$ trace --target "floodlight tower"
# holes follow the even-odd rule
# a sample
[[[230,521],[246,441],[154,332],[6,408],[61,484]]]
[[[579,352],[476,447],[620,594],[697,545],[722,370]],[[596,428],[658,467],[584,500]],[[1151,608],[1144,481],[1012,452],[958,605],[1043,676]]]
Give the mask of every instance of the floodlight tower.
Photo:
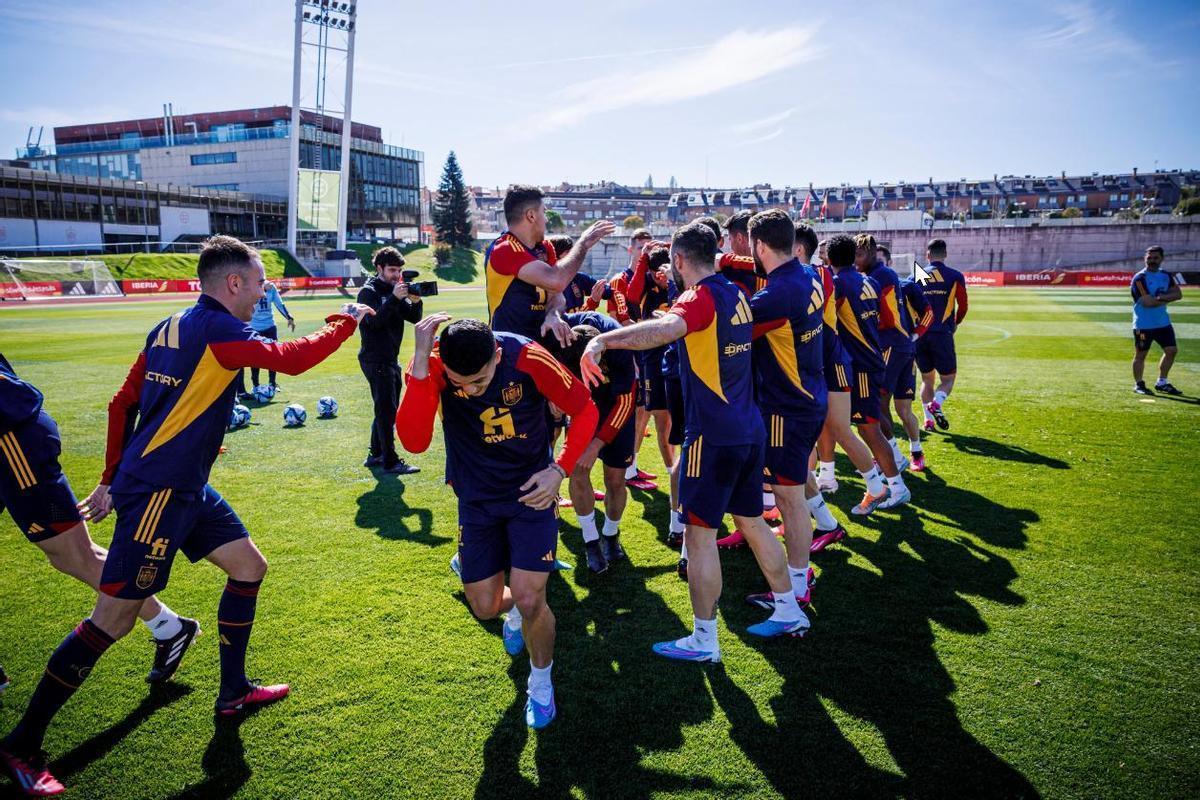
[[[350,153],[352,136],[351,105],[353,81],[353,64],[357,3],[331,0],[295,0],[295,17],[291,125],[289,133],[290,157],[289,170],[288,249],[296,251],[299,217],[301,116],[303,111],[315,114],[315,174],[312,178],[317,186],[328,185],[328,181],[322,183],[321,172],[333,172],[321,161],[322,146],[327,141],[322,123],[329,110],[342,114],[340,173],[335,219],[330,223],[336,226],[337,248],[345,249],[350,177]],[[344,54],[345,84],[341,107],[330,109],[325,98],[330,54]],[[309,104],[301,106],[301,85],[304,77],[312,81],[313,93]],[[316,205],[321,192],[314,189],[312,202]],[[307,59],[313,62],[308,75],[304,75]],[[317,219],[326,219],[328,215],[315,214]],[[323,229],[319,222],[314,228]]]

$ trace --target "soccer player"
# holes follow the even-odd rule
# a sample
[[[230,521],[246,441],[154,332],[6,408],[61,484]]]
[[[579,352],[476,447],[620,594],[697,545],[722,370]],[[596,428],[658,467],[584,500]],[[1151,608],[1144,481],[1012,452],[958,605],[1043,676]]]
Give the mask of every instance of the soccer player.
[[[96,518],[116,508],[116,527],[99,583],[100,593],[94,610],[55,650],[22,718],[0,745],[0,759],[27,793],[50,794],[63,789],[46,768],[40,751],[48,723],[86,679],[103,653],[132,627],[147,598],[166,586],[174,555],[181,550],[193,562],[205,557],[229,575],[217,610],[220,647],[221,684],[215,705],[217,715],[228,716],[287,697],[288,685],[263,686],[252,683],[245,675],[245,657],[266,562],[231,506],[206,482],[227,426],[238,369],[256,366],[296,375],[319,363],[355,332],[357,318],[373,312],[360,304],[347,304],[316,333],[287,343],[268,342],[246,325],[264,292],[265,274],[257,252],[232,236],[213,236],[206,241],[199,258],[198,276],[202,291],[195,305],[155,325],[110,408],[106,475],[88,501],[89,514]]]
[[[446,447],[446,479],[458,498],[459,540],[457,558],[464,591],[473,614],[480,619],[492,619],[507,612],[502,628],[505,651],[515,656],[528,646],[531,668],[525,712],[527,725],[537,730],[551,723],[557,713],[551,676],[556,620],[546,601],[546,582],[555,565],[558,534],[557,499],[561,483],[572,471],[592,440],[598,417],[586,387],[539,345],[527,338],[507,332],[494,332],[479,321],[467,319],[449,324],[434,347],[437,328],[451,317],[441,312],[425,319],[415,327],[415,350],[396,423],[401,444],[410,452],[423,452],[430,445],[434,422],[440,411]],[[547,403],[552,403],[573,420],[558,460],[551,461]],[[510,586],[505,585],[505,570],[510,571]]]
[[[1158,343],[1163,353],[1158,365],[1159,375],[1154,390],[1171,395],[1183,394],[1168,381],[1168,375],[1177,353],[1176,337],[1167,310],[1167,305],[1182,298],[1181,288],[1174,283],[1170,274],[1160,270],[1164,259],[1164,248],[1156,245],[1146,249],[1144,256],[1145,268],[1134,275],[1130,285],[1133,302],[1133,329],[1135,348],[1132,366],[1135,383],[1134,392],[1144,395],[1154,394],[1145,387],[1143,377],[1145,359],[1153,343]]]
[[[398,359],[406,322],[415,324],[422,317],[423,299],[410,293],[403,275],[405,260],[397,249],[389,246],[376,250],[371,258],[377,274],[367,280],[357,296],[357,302],[371,307],[376,314],[364,318],[359,327],[361,342],[358,358],[361,370],[369,383],[373,409],[368,455],[362,466],[369,468],[379,468],[384,472],[397,475],[408,475],[420,472],[420,468],[409,464],[397,454],[395,446],[394,423],[402,382],[402,372]]]
[[[921,427],[912,409],[912,403],[915,396],[915,376],[914,365],[910,362],[902,389],[898,387],[892,401],[910,443],[910,470],[923,471],[926,465],[921,438]],[[920,284],[909,278],[901,277],[899,287],[904,301],[898,306],[906,328],[913,330],[914,351],[912,356],[915,360],[915,342],[919,341],[932,323],[933,317],[932,307],[925,297]],[[899,451],[893,436],[892,442],[894,451]],[[890,411],[885,415],[890,417]]]
[[[856,271],[853,266],[858,248],[854,239],[840,233],[830,239],[828,249],[834,280],[839,334],[851,357],[853,365],[851,401],[851,420],[878,465],[863,473],[866,490],[860,503],[851,510],[855,515],[866,515],[880,507],[890,508],[907,502],[911,497],[896,466],[891,450],[879,429],[880,407],[879,387],[886,369],[878,342],[878,286],[871,278]]]
[[[750,634],[767,637],[789,634],[803,635],[811,624],[796,601],[782,548],[762,517],[763,448],[765,432],[753,396],[753,370],[751,360],[752,318],[748,300],[730,281],[715,273],[717,238],[704,224],[692,223],[677,230],[672,237],[671,256],[676,285],[686,288],[666,315],[598,336],[586,347],[580,368],[589,384],[601,380],[600,358],[608,348],[645,350],[679,340],[686,417],[685,440],[681,453],[680,506],[687,525],[688,581],[694,616],[693,633],[678,640],[655,643],[653,650],[666,658],[712,662],[721,660],[715,619],[721,589],[721,568],[716,545],[716,528],[725,513],[730,513],[749,541],[775,600],[771,618],[747,628]]]
[[[44,408],[44,396],[34,385],[19,378],[10,363],[0,353],[0,512],[6,508],[25,537],[45,553],[52,567],[98,590],[107,551],[92,541],[81,509],[90,510],[90,502],[78,503],[60,464],[61,442],[57,423]],[[138,610],[138,615],[150,632],[156,645],[154,664],[146,680],[151,683],[163,683],[173,675],[200,628],[195,620],[181,617],[151,595]]]
[[[295,332],[295,321],[288,311],[281,298],[279,291],[273,282],[267,281],[264,287],[264,296],[256,305],[249,326],[262,337],[269,340],[278,340],[278,331],[274,317],[274,308],[278,308],[286,320],[290,331]],[[260,369],[256,367],[251,367],[251,386],[259,386]],[[268,370],[269,384],[272,390],[277,390],[276,377],[278,373],[274,370]]]
[[[606,294],[611,293],[612,297],[609,303],[609,314],[623,324],[630,324],[641,319],[641,301],[632,299],[630,295],[637,279],[639,298],[642,293],[646,276],[644,272],[639,276],[637,266],[642,254],[652,242],[652,236],[646,228],[638,228],[631,233],[628,251],[630,260],[628,266],[613,278]],[[650,415],[647,409],[646,374],[645,353],[637,352],[635,356],[639,377],[636,399],[636,425],[639,432],[646,432]],[[656,475],[639,468],[638,457],[645,435],[637,437],[633,463],[626,469],[626,480],[630,487],[644,491],[657,490]]]
[[[811,578],[809,562],[813,533],[805,487],[811,479],[809,457],[823,426],[827,409],[823,359],[824,293],[820,276],[794,256],[795,226],[784,211],[773,209],[755,214],[748,223],[748,235],[757,272],[766,274],[766,285],[750,299],[754,325],[753,357],[758,403],[767,432],[764,472],[782,516],[791,589],[799,603],[809,603]],[[768,592],[749,596],[747,602],[766,608],[774,608],[774,594]]]
[[[634,354],[628,351],[617,351],[605,355],[602,365],[606,381],[590,390],[600,421],[594,436],[570,475],[568,488],[583,536],[588,567],[595,574],[603,573],[612,563],[628,559],[619,539],[619,526],[627,501],[625,470],[634,458],[636,431],[634,412],[637,378]],[[542,344],[579,379],[580,358],[587,343],[602,333],[621,328],[621,324],[600,312],[591,311],[568,314],[564,317],[576,335],[565,349],[553,335],[543,337]],[[603,463],[604,499],[605,506],[602,533],[598,531],[594,514],[596,497],[591,481],[591,469],[597,458]]]
[[[509,189],[503,202],[507,228],[487,249],[485,256],[485,277],[490,326],[494,331],[514,333],[535,340],[546,330],[554,331],[562,342],[569,334],[569,327],[560,317],[564,301],[563,293],[579,271],[592,247],[616,228],[610,220],[600,220],[586,230],[560,263],[552,247],[545,239],[546,217],[542,191],[536,187],[519,185]]]
[[[915,360],[922,377],[921,397],[925,412],[925,430],[933,430],[935,422],[942,429],[949,429],[949,421],[943,409],[955,382],[957,367],[954,339],[954,333],[967,314],[968,302],[965,280],[961,272],[946,265],[947,247],[945,240],[938,238],[928,242],[926,253],[930,278],[922,284],[922,290],[933,311],[933,320],[927,332],[917,343]],[[935,391],[935,376],[938,382]]]

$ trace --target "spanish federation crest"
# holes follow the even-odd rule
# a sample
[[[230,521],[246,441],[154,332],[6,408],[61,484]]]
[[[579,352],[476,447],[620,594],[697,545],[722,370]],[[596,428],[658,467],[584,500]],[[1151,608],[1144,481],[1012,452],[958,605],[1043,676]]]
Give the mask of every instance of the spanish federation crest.
[[[157,567],[152,565],[141,566],[138,572],[135,580],[136,586],[140,589],[148,589],[153,583],[157,573]]]
[[[523,388],[521,384],[511,383],[502,390],[502,401],[507,406],[513,406],[520,402],[523,396]]]

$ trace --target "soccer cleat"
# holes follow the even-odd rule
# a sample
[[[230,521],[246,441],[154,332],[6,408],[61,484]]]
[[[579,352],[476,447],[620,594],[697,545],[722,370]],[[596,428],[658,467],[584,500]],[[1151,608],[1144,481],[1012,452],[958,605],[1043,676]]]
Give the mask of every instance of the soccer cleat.
[[[817,480],[818,489],[823,493],[836,493],[839,487],[836,477],[832,474],[828,474],[823,476],[819,474]]]
[[[449,566],[452,572],[461,580],[462,578],[461,562],[459,554],[456,552],[450,561]]]
[[[420,472],[422,468],[409,464],[401,458],[396,463],[382,467],[382,471],[389,474],[404,475],[416,474]]]
[[[769,619],[747,627],[747,633],[765,638],[772,638],[785,635],[800,637],[804,636],[811,626],[811,622],[802,610],[800,619],[787,622]]]
[[[924,453],[923,451],[919,451],[913,454],[911,462],[910,470],[914,472],[923,472],[926,466]]]
[[[627,560],[628,557],[619,540],[619,533],[612,535],[602,535],[600,539],[602,552],[606,561],[610,564],[617,561]]]
[[[18,789],[26,796],[39,797],[55,796],[65,791],[65,786],[54,777],[48,770],[46,753],[40,751],[29,757],[24,757],[0,748],[0,763]]]
[[[688,636],[674,641],[658,642],[651,646],[654,653],[669,659],[686,661],[716,663],[721,661],[719,649],[705,650],[696,646],[692,637]]]
[[[1137,381],[1133,389],[1135,394],[1151,396],[1154,394],[1151,390],[1147,388],[1143,381]]]
[[[901,494],[891,494],[877,506],[881,510],[896,508],[909,502],[912,498],[911,492],[905,485]]]
[[[573,565],[559,558],[555,558],[553,569],[553,571],[569,571],[573,570]]]
[[[763,517],[767,522],[779,522],[781,519],[781,513],[778,508],[778,506],[774,506],[764,510]]]
[[[383,466],[383,460],[382,456],[370,456],[363,462],[363,466],[369,468]]]
[[[550,702],[545,705],[539,703],[530,696],[527,700],[525,708],[525,719],[528,727],[535,730],[543,729],[555,719],[557,712],[553,691],[551,690]]]
[[[933,420],[926,418],[923,424],[923,430],[927,432],[932,432],[935,428],[935,424]]]
[[[910,460],[902,455],[901,453],[900,458],[896,459],[896,464],[898,472],[902,472],[909,468],[911,464]]]
[[[669,548],[676,549],[681,549],[684,539],[684,532],[669,531],[666,538],[666,544]]]
[[[677,563],[677,573],[680,579],[685,582],[688,582],[688,558],[680,558]]]
[[[184,655],[193,641],[201,632],[197,620],[180,617],[182,627],[179,633],[170,639],[162,640],[154,640],[156,648],[153,666],[146,680],[150,683],[161,683],[167,681],[173,676],[180,665]]]
[[[630,479],[626,481],[627,486],[643,491],[653,491],[658,488],[657,483],[646,479],[642,479],[639,474],[639,478]]]
[[[639,468],[636,475],[636,479],[640,480],[651,481],[657,479],[658,475],[646,471]]]
[[[264,686],[252,683],[250,691],[240,697],[224,700],[218,697],[215,707],[216,714],[223,716],[233,716],[240,712],[276,702],[287,697],[290,692],[289,684],[279,684]]]
[[[591,572],[595,574],[600,574],[604,572],[608,569],[608,562],[601,548],[599,540],[593,541],[585,542],[585,553],[588,567]]]
[[[519,625],[514,631],[508,624],[508,615],[503,615],[502,633],[502,637],[504,648],[510,656],[516,656],[520,654],[525,646],[522,629]]]
[[[747,541],[744,535],[740,531],[736,530],[730,534],[722,538],[717,540],[716,545],[721,549],[738,549],[747,545]]]
[[[569,508],[573,507],[573,501],[566,497],[560,497],[557,502],[558,508]]]
[[[940,404],[936,400],[930,402],[926,407],[929,412],[933,417],[938,427],[944,430],[949,429],[950,425],[948,419],[944,413]]]
[[[604,492],[594,491],[594,501],[601,501],[605,500],[605,496]]]
[[[851,509],[851,513],[855,515],[862,516],[868,515],[878,507],[884,501],[889,497],[889,490],[885,487],[883,492],[879,495],[872,496],[869,492],[865,492],[860,503]]]
[[[770,591],[752,594],[746,596],[745,600],[748,605],[754,606],[769,610],[774,610],[774,593]],[[811,599],[811,590],[812,574],[810,570],[809,577],[810,583],[805,595],[796,595],[796,599],[799,604],[804,605],[810,603]]]
[[[1175,387],[1170,383],[1165,381],[1158,381],[1154,387],[1154,391],[1173,396],[1179,396],[1183,394],[1183,392]]]
[[[839,523],[835,528],[827,531],[815,531],[810,549],[810,554],[814,554],[820,552],[830,545],[846,537],[847,533],[845,528]]]

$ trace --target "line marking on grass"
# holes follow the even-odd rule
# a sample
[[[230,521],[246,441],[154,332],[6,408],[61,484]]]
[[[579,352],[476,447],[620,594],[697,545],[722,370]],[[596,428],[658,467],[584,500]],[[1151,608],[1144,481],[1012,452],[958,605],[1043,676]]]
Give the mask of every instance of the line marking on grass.
[[[964,349],[970,349],[973,347],[987,346],[999,343],[1011,338],[1012,334],[1007,330],[998,326],[977,323],[972,325],[972,328],[984,328],[996,331],[1001,334],[999,337],[981,342],[974,342],[964,343]]]

